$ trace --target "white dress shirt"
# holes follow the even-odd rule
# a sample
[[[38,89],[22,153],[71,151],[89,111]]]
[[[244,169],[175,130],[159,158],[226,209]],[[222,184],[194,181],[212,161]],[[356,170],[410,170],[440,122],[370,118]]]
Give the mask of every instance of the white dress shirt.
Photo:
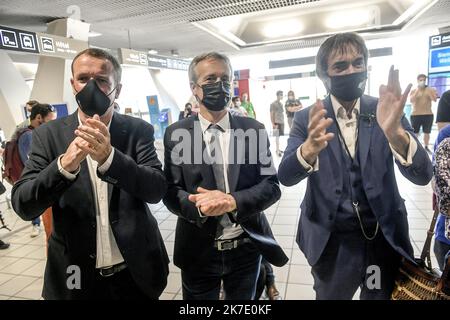
[[[344,141],[338,136],[334,138],[340,139],[344,150],[345,150],[344,140],[348,148],[352,158],[354,158],[357,138],[358,121],[357,121],[360,110],[360,99],[358,99],[352,111],[352,117],[349,119],[344,108],[334,96],[330,95],[332,104],[336,119],[342,134]],[[394,156],[402,165],[406,167],[412,165],[412,160],[417,150],[417,143],[410,133],[408,132],[410,139],[406,160],[390,145],[391,150]],[[318,157],[313,167],[301,156],[301,149],[302,145],[297,150],[297,157],[299,161],[308,173],[319,170],[319,160]]]
[[[108,185],[98,177],[96,172],[98,168],[98,171],[103,174],[108,170],[112,162],[115,151],[113,147],[110,155],[102,166],[98,166],[98,163],[88,155],[86,159],[88,166],[95,201],[96,219],[97,224],[96,231],[96,268],[104,268],[118,264],[124,261],[116,242],[109,221]],[[63,169],[61,163],[61,159],[63,155],[61,155],[58,160],[58,167],[60,172],[69,180],[74,180],[78,174],[80,170],[72,174]],[[78,115],[78,121],[80,125],[82,121]],[[111,120],[107,127],[110,129]]]
[[[225,132],[218,131],[220,147],[222,152],[223,162],[222,160],[226,193],[230,193],[229,183],[228,178],[228,158],[229,154],[231,131],[230,125],[229,114],[227,113],[216,125],[220,126]],[[220,222],[225,225],[222,236],[218,238],[222,240],[233,239],[244,233],[240,225],[231,222],[227,214],[224,214],[221,219],[225,221]],[[212,123],[206,119],[199,113],[198,115],[203,135],[208,154],[211,154],[211,151],[209,147],[209,141],[211,141],[212,133],[208,130],[207,130]],[[201,213],[199,209],[199,213],[201,217],[205,217]]]

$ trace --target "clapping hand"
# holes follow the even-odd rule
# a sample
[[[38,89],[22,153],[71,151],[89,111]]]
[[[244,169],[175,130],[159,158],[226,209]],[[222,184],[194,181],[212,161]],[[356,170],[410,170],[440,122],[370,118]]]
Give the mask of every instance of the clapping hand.
[[[199,208],[203,215],[208,216],[219,216],[225,214],[225,213],[234,211],[236,208],[236,203],[234,198],[230,195],[218,190],[209,190],[199,187],[197,190],[198,194],[193,194],[189,195],[189,200],[195,204],[197,208]]]
[[[94,115],[94,117],[86,120],[85,124],[80,126],[75,130],[75,134],[85,142],[88,144],[84,143],[78,145],[79,148],[90,155],[93,160],[97,162],[100,167],[103,164],[109,156],[112,150],[109,131],[105,124],[100,121],[99,115]]]
[[[395,150],[404,156],[406,155],[409,142],[409,137],[401,124],[401,120],[403,116],[403,112],[406,101],[412,86],[410,83],[402,94],[399,79],[399,70],[395,70],[392,65],[389,72],[388,83],[387,85],[381,85],[379,90],[380,96],[377,107],[377,114],[376,116],[378,124],[383,131],[388,140],[393,146]]]

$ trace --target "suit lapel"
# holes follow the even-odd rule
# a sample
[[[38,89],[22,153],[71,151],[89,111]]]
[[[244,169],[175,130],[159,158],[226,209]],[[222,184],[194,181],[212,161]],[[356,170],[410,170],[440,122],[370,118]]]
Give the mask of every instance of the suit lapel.
[[[230,119],[230,126],[231,130],[228,160],[228,180],[229,184],[230,192],[235,192],[237,185],[239,176],[241,163],[244,163],[245,157],[245,141],[239,141],[235,134],[235,130],[238,129],[237,124],[237,119],[229,115]]]
[[[328,145],[331,150],[331,152],[335,159],[338,165],[338,167],[341,167],[342,157],[342,149],[340,145],[340,139],[338,133],[336,116],[333,108],[330,95],[328,95],[328,96],[324,101],[324,105],[327,111],[327,116],[333,119],[333,122],[331,126],[327,129],[327,133],[332,133],[334,134],[334,138],[330,141],[329,141]]]
[[[363,171],[367,162],[368,152],[369,154],[371,140],[373,132],[374,121],[366,119],[366,116],[359,119],[358,147],[359,157],[360,157],[361,171]],[[363,115],[375,114],[376,112],[375,106],[367,103],[366,99],[362,95],[360,102],[360,114]]]
[[[121,152],[126,153],[125,146],[126,142],[127,130],[126,125],[121,115],[115,112],[111,124],[110,129],[110,133],[111,143],[112,147],[113,147]],[[108,182],[108,203],[110,203],[113,191],[113,185]]]
[[[74,132],[78,126],[79,125],[78,120],[78,113],[76,112],[65,118],[64,119],[65,128],[64,130],[64,134],[66,141],[66,145],[69,146],[70,144],[75,138],[76,137]]]
[[[214,177],[214,173],[211,165],[209,163],[212,161],[205,161],[205,159],[210,160],[203,137],[203,133],[202,131],[200,122],[197,115],[191,118],[192,120],[190,121],[189,130],[191,138],[191,156],[192,164],[199,164],[202,177],[202,182],[201,187],[209,190],[213,190],[217,189],[217,185]],[[201,140],[201,150],[197,147]]]

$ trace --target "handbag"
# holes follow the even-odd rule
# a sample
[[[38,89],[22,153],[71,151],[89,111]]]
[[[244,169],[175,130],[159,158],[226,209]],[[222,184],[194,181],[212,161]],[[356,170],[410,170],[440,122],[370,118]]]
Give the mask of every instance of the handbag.
[[[416,264],[414,264],[406,258],[402,258],[397,277],[395,281],[395,286],[391,296],[391,300],[450,300],[450,259],[447,259],[445,267],[442,273],[437,269],[432,267],[430,255],[430,249],[436,222],[439,212],[438,206],[436,206],[429,230],[427,232],[427,238],[424,244],[420,258],[415,259]]]

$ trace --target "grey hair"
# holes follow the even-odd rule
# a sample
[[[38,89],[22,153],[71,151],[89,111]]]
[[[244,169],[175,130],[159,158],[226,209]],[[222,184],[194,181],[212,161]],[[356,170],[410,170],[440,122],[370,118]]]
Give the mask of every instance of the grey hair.
[[[316,71],[317,75],[322,81],[326,82],[328,78],[327,70],[328,68],[328,60],[330,55],[338,53],[342,54],[346,53],[353,48],[356,49],[357,53],[362,54],[364,59],[365,64],[367,67],[368,55],[368,50],[366,46],[363,38],[356,33],[352,32],[342,33],[336,34],[328,38],[323,42],[318,51],[316,58]]]
[[[188,74],[190,83],[196,83],[198,79],[195,70],[196,66],[202,61],[211,59],[225,62],[225,64],[229,67],[231,75],[233,72],[231,64],[231,63],[228,57],[224,55],[217,52],[209,52],[207,53],[201,54],[195,57],[191,62],[189,66]]]

